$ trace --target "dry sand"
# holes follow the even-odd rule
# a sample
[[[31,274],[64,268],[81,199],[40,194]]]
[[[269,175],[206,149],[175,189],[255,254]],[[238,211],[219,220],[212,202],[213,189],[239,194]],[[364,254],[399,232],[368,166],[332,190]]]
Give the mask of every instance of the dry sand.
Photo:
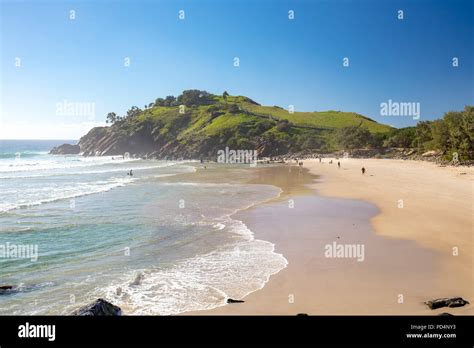
[[[474,246],[473,242],[474,230],[474,168],[458,167],[441,167],[433,163],[418,161],[371,159],[341,159],[341,169],[337,168],[337,160],[333,158],[333,165],[329,164],[330,159],[326,159],[323,164],[315,159],[307,163],[311,171],[322,175],[322,185],[315,185],[321,195],[360,199],[376,204],[381,212],[370,220],[378,235],[399,239],[413,240],[423,247],[436,251],[438,255],[437,276],[440,290],[444,289],[447,293],[439,292],[439,296],[460,294],[474,301]],[[474,313],[472,306],[457,310]],[[360,174],[363,166],[367,171],[365,175]]]
[[[368,159],[340,159],[341,168],[337,168],[337,160],[324,159],[322,163],[317,160],[304,160],[304,167],[320,177],[312,186],[316,191],[301,190],[302,180],[294,180],[303,174],[295,167],[285,169],[287,179],[282,180],[280,174],[277,181],[271,170],[262,170],[258,181],[283,186],[284,194],[275,201],[240,212],[235,217],[244,221],[255,234],[256,238],[274,242],[276,251],[288,258],[289,266],[272,277],[264,288],[245,297],[245,303],[227,305],[216,309],[190,314],[291,314],[438,314],[446,311],[455,314],[474,314],[473,305],[453,309],[447,308],[431,311],[422,302],[433,298],[459,296],[474,302],[473,245],[473,168],[438,167],[427,162]],[[364,260],[360,262],[353,258],[325,258],[325,246],[334,242],[341,244],[358,244],[364,246]],[[366,175],[361,174],[361,167],[366,167]]]

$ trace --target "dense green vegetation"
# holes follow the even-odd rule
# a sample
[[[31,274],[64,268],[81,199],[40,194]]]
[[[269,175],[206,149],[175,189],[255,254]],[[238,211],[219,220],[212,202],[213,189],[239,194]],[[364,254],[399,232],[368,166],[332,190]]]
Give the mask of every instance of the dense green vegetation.
[[[107,114],[107,122],[112,126],[102,131],[101,136],[114,137],[123,142],[128,141],[134,144],[141,142],[146,144],[146,149],[162,157],[177,153],[184,157],[215,157],[216,150],[227,146],[238,149],[257,149],[261,156],[286,154],[290,152],[309,151],[327,152],[365,148],[408,147],[423,151],[434,149],[447,153],[458,152],[460,159],[472,159],[473,117],[473,107],[468,107],[462,112],[451,112],[446,114],[442,120],[420,122],[416,127],[397,129],[376,122],[364,116],[355,113],[336,111],[312,112],[290,112],[278,106],[262,106],[245,96],[232,96],[225,92],[221,95],[215,95],[199,90],[187,90],[177,97],[171,96],[159,98],[141,109],[135,106],[129,109],[124,116],[118,116],[114,113]]]
[[[386,147],[407,147],[414,148],[422,152],[432,150],[438,150],[442,152],[445,159],[450,160],[458,158],[459,161],[471,160],[474,159],[474,106],[466,106],[463,111],[455,112],[447,112],[442,119],[431,121],[423,121],[418,123],[416,127],[412,127],[393,130],[389,133],[383,144]]]

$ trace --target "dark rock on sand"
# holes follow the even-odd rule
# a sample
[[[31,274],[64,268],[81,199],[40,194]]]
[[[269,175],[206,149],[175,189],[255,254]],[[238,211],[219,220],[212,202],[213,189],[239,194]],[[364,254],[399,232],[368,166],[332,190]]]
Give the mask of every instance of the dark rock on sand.
[[[442,298],[429,301],[425,302],[426,305],[432,310],[444,307],[449,307],[451,308],[456,307],[460,307],[470,303],[469,302],[460,297],[455,297],[451,298]]]
[[[0,285],[0,295],[11,295],[19,293],[25,293],[30,292],[50,286],[54,283],[50,282],[44,282],[43,283],[23,284],[23,283],[16,285],[12,285],[8,284]]]
[[[439,316],[452,316],[454,315],[446,312],[443,313],[440,313]]]
[[[12,291],[14,287],[12,286],[14,285],[0,285],[0,295],[8,293]]]
[[[50,151],[50,154],[58,154],[62,155],[71,154],[79,154],[80,152],[80,147],[79,145],[63,144],[62,145],[55,147]]]
[[[308,314],[306,313],[299,313],[295,316],[308,316]]]
[[[228,300],[227,298],[227,303],[231,304],[232,303],[242,303],[246,301],[241,300],[237,300],[229,298]]]
[[[73,312],[72,315],[81,316],[121,316],[122,312],[120,308],[103,299],[99,299],[90,304],[80,308]]]

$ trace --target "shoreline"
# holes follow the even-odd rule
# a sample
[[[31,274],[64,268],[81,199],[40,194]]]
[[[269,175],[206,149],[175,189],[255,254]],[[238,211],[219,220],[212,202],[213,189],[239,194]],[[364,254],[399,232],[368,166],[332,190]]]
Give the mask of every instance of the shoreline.
[[[269,241],[275,245],[275,252],[282,254],[289,262],[287,267],[271,277],[262,289],[254,292],[244,298],[245,303],[227,305],[212,310],[187,313],[200,315],[217,314],[229,315],[240,314],[296,314],[301,313],[316,314],[414,314],[431,315],[446,312],[462,314],[472,314],[472,304],[459,308],[444,308],[431,311],[422,302],[439,297],[461,296],[472,301],[472,287],[468,271],[473,269],[466,262],[466,256],[454,260],[447,260],[445,255],[428,243],[423,243],[416,232],[407,233],[403,239],[400,235],[388,235],[376,221],[387,216],[386,202],[373,197],[361,196],[344,186],[339,192],[336,188],[341,188],[341,176],[337,176],[337,160],[332,166],[328,164],[329,159],[324,159],[322,165],[316,160],[305,160],[304,165],[313,174],[321,175],[320,179],[309,185],[313,193],[309,195],[289,194],[298,202],[321,209],[330,204],[346,211],[345,219],[333,216],[333,221],[360,221],[367,218],[368,224],[353,232],[349,226],[332,226],[330,221],[318,237],[329,243],[335,231],[347,240],[362,242],[374,255],[360,265],[349,262],[332,263],[321,257],[321,244],[311,226],[303,226],[313,212],[311,208],[299,210],[300,217],[284,218],[292,223],[291,228],[280,228],[284,224],[282,216],[289,212],[278,200],[254,207],[236,215],[254,232],[255,238]],[[352,172],[360,163],[361,159],[345,159],[339,174],[345,169]],[[371,160],[403,169],[407,161],[387,160]],[[355,181],[346,182],[345,185],[365,185],[357,176]],[[459,244],[472,246],[463,234]],[[365,179],[370,178],[373,165],[370,161]],[[395,225],[399,226],[411,221],[397,219]],[[267,221],[267,227],[261,223],[266,214]],[[453,167],[462,171],[470,170],[465,167]],[[399,295],[403,295],[403,303],[398,303]],[[287,236],[290,229],[298,234]],[[372,288],[367,288],[363,283],[370,283]],[[418,166],[418,161],[407,164]],[[348,291],[354,296],[345,296]],[[349,215],[359,209],[358,214]],[[422,162],[421,167],[428,164]]]

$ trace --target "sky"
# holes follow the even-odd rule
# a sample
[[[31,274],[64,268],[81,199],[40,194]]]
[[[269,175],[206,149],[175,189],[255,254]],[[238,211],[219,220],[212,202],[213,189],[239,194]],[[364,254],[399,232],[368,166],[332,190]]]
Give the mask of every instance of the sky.
[[[94,126],[104,125],[107,113],[113,111],[122,116],[133,105],[142,107],[160,97],[179,94],[185,89],[201,89],[220,95],[225,89],[232,95],[245,95],[263,105],[294,106],[295,111],[313,111],[336,110],[357,112],[394,127],[414,126],[419,121],[441,118],[446,111],[463,109],[465,105],[474,104],[474,0],[414,0],[410,1],[370,0],[285,1],[279,0],[98,1],[22,1],[0,0],[0,88],[0,139],[77,139]],[[419,103],[421,117],[381,115],[381,104],[389,101]],[[458,58],[458,66],[453,66],[453,57]],[[289,11],[294,11],[294,19],[289,19]],[[348,58],[349,66],[344,66],[344,58]],[[236,56],[240,66],[234,66]],[[179,17],[184,10],[184,20]]]

